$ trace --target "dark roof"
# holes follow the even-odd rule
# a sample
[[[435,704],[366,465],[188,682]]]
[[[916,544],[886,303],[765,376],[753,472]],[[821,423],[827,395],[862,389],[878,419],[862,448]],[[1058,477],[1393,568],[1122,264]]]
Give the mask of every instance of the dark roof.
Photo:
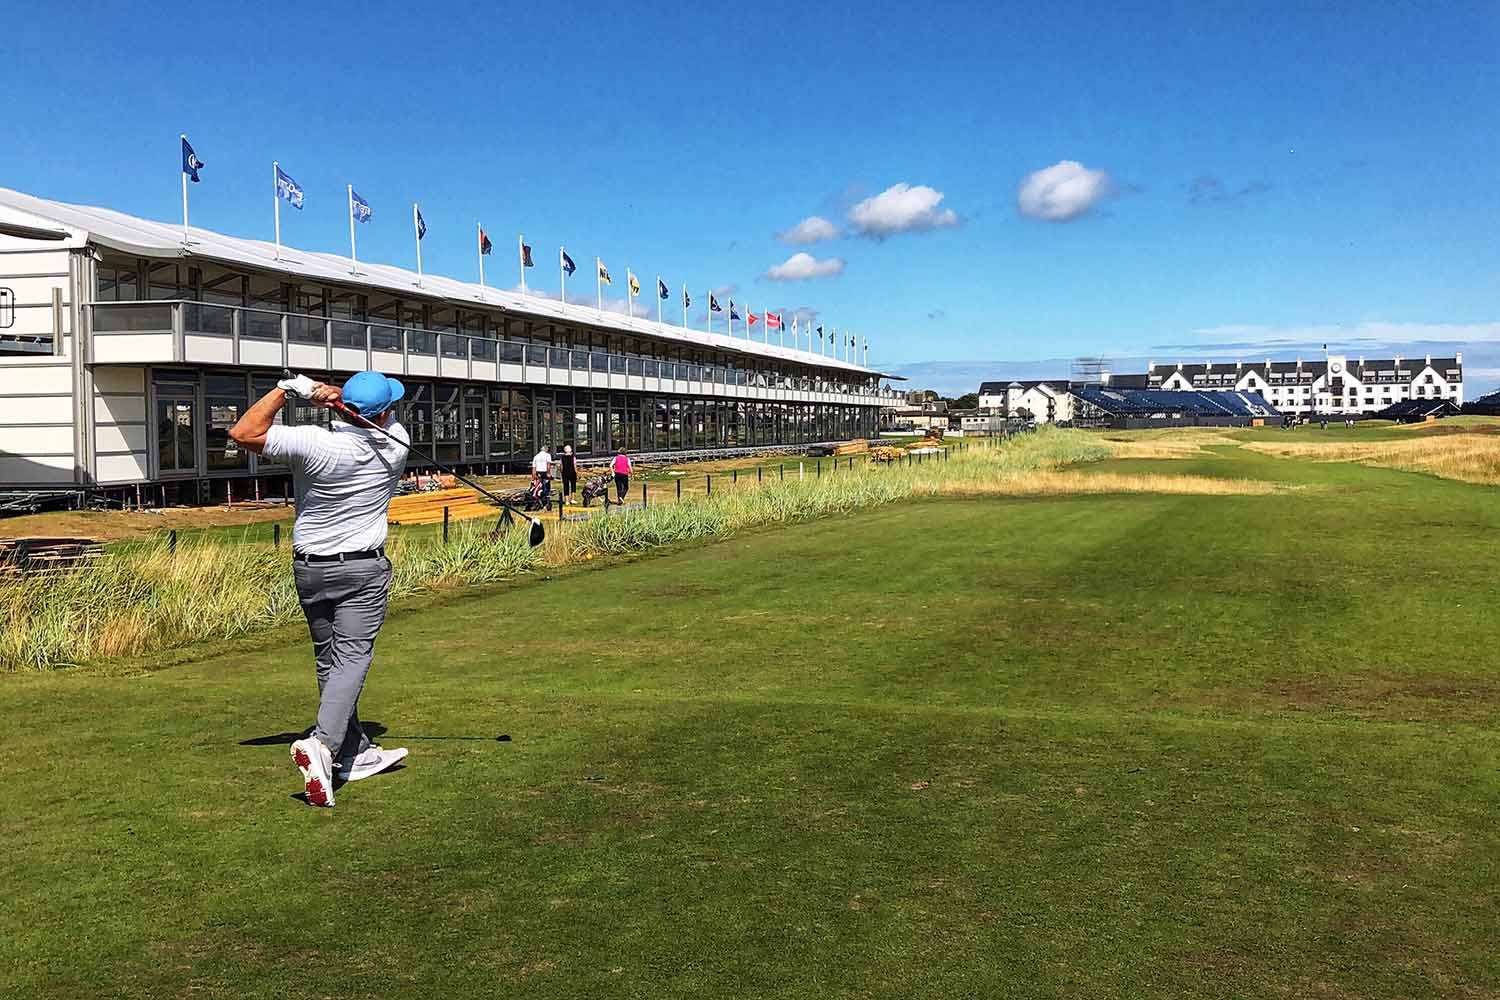
[[[1149,377],[1145,372],[1140,374],[1111,374],[1107,384],[1111,388],[1142,389],[1150,388]]]
[[[1462,409],[1464,413],[1484,415],[1500,415],[1500,390],[1480,397],[1465,404]]]
[[[992,395],[1001,393],[1012,387],[1019,387],[1023,389],[1031,389],[1043,384],[1055,390],[1066,392],[1072,384],[1066,379],[1041,379],[1033,380],[987,381],[980,384],[979,395]]]
[[[1120,389],[1111,386],[1100,388],[1073,388],[1072,396],[1115,416],[1150,416],[1158,414],[1174,414],[1215,417],[1279,417],[1279,412],[1256,393],[1225,391],[1179,391]]]
[[[1188,380],[1208,374],[1233,373],[1238,377],[1252,371],[1264,378],[1270,372],[1285,374],[1300,371],[1315,378],[1326,373],[1327,363],[1324,359],[1301,361],[1267,361],[1193,363],[1189,364],[1160,363],[1149,366],[1148,375],[1157,375],[1165,378],[1179,370]],[[1350,374],[1360,377],[1363,372],[1374,378],[1376,371],[1406,369],[1414,376],[1430,366],[1424,356],[1419,358],[1402,357],[1398,366],[1396,359],[1346,358]],[[1433,357],[1430,362],[1431,367],[1441,373],[1451,369],[1462,371],[1462,367],[1457,357]],[[1117,376],[1111,379],[1111,385],[1116,384]]]

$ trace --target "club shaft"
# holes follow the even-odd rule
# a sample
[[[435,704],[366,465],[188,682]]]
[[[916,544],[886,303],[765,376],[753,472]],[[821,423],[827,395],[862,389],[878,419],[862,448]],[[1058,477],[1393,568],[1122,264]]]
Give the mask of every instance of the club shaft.
[[[361,426],[374,430],[394,442],[407,448],[410,453],[474,489],[502,508],[519,515],[528,520],[533,520],[530,515],[523,512],[463,475],[441,463],[433,457],[358,414],[340,402],[331,405],[335,411],[353,420]]]

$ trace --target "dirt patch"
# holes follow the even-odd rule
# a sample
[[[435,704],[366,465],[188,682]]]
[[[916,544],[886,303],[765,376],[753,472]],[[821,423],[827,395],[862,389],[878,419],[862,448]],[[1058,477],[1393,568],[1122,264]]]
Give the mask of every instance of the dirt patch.
[[[105,542],[147,539],[162,531],[246,526],[291,520],[295,514],[291,507],[276,506],[228,509],[218,506],[198,508],[170,508],[154,511],[70,511],[49,512],[0,519],[0,538],[41,537],[84,537]]]

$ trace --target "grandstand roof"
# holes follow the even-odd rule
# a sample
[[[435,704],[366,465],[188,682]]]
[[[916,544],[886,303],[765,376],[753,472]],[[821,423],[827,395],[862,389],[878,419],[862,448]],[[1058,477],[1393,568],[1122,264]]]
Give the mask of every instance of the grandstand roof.
[[[281,245],[279,258],[274,243],[229,236],[193,226],[189,231],[190,243],[184,246],[182,225],[148,220],[105,208],[51,201],[0,187],[0,213],[0,233],[35,239],[55,239],[68,246],[98,245],[143,257],[206,259],[340,285],[374,288],[409,299],[454,302],[692,343],[724,350],[888,378],[902,378],[827,355],[657,322],[557,300],[535,292],[523,296],[518,292],[466,282],[427,272],[419,277],[414,270],[359,260],[356,274],[351,258]]]
[[[1071,391],[1075,399],[1092,405],[1114,416],[1135,416],[1146,417],[1162,414],[1177,414],[1211,417],[1275,417],[1280,413],[1257,393],[1226,391],[1171,391],[1115,388],[1111,387],[1076,387]]]
[[[1277,361],[1178,363],[1155,363],[1149,366],[1147,374],[1165,377],[1179,370],[1190,381],[1196,376],[1234,373],[1238,378],[1252,371],[1263,377],[1272,372],[1283,374],[1300,372],[1313,378],[1326,374],[1329,363],[1323,359],[1313,361]],[[1349,374],[1355,377],[1375,377],[1378,371],[1404,369],[1413,374],[1418,374],[1429,366],[1440,373],[1451,369],[1461,371],[1461,357],[1432,357],[1429,363],[1426,357],[1403,357],[1397,363],[1397,359],[1346,359]],[[1118,376],[1111,378],[1111,385],[1115,384]]]

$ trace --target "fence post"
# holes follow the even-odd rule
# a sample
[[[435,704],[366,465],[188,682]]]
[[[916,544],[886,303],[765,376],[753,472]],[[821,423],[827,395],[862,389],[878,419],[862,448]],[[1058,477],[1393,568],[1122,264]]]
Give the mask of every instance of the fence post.
[[[732,470],[732,484],[737,484],[737,471],[738,473],[737,467]]]
[[[785,476],[784,475],[784,464],[779,464],[778,467],[779,480],[784,481]]]
[[[273,547],[279,550],[281,538],[281,527],[279,523],[275,523],[273,526]]]
[[[711,496],[712,489],[711,486],[711,475],[706,475],[706,496]]]
[[[169,531],[169,553],[174,555],[177,547],[177,531],[174,529]]]
[[[757,483],[760,483],[762,480],[762,466],[757,465],[756,469],[757,473]]]
[[[821,479],[821,458],[819,458],[816,463],[816,477]]]
[[[564,498],[560,493],[558,496],[558,519],[560,524],[564,518]]]
[[[643,480],[641,484],[641,491],[642,501],[641,501],[643,509],[647,506],[647,483]]]
[[[445,545],[449,540],[449,532],[450,510],[449,506],[444,506],[443,511],[442,534],[442,540]]]
[[[681,499],[681,489],[682,481],[679,477],[676,481],[676,496],[678,503]]]

